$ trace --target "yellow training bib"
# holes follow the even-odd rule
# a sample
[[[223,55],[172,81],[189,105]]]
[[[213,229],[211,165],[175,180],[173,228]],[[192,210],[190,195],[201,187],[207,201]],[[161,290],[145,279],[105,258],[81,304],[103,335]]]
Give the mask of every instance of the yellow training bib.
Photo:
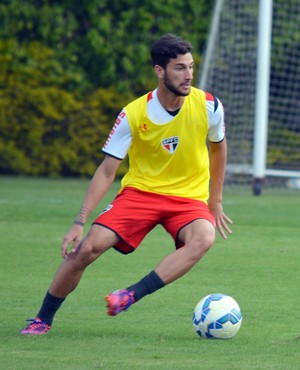
[[[146,191],[207,201],[209,188],[209,162],[206,142],[208,130],[208,123],[205,93],[198,89],[192,88],[190,94],[185,97],[184,103],[179,112],[171,122],[162,125],[153,123],[147,116],[147,103],[148,93],[129,104],[124,108],[132,133],[132,144],[129,150],[129,170],[122,180],[122,188],[129,186]]]

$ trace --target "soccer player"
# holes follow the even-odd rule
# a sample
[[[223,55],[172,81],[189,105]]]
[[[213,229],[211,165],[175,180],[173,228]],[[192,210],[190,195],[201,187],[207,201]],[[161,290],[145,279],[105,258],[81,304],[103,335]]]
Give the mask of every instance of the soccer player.
[[[184,275],[198,262],[214,243],[216,227],[224,240],[231,231],[229,225],[233,222],[224,212],[222,206],[222,195],[227,153],[223,108],[221,102],[214,96],[192,86],[194,62],[190,43],[172,34],[166,34],[156,41],[151,50],[153,65],[158,82],[157,88],[130,103],[121,111],[103,148],[105,157],[93,176],[79,212],[72,226],[63,239],[61,251],[63,260],[46,294],[41,307],[35,318],[30,320],[28,326],[20,333],[33,335],[44,334],[50,330],[54,316],[64,300],[77,286],[86,267],[112,247],[124,254],[133,252],[139,245],[143,239],[156,225],[161,224],[174,240],[176,247],[174,251],[161,260],[151,272],[136,283],[126,288],[109,293],[105,298],[108,309],[107,314],[114,316],[127,309],[145,296],[154,292]],[[122,180],[120,191],[112,203],[108,205],[93,223],[89,231],[83,240],[83,227],[91,213],[102,199],[114,181],[117,169],[127,153],[129,157],[129,168]]]

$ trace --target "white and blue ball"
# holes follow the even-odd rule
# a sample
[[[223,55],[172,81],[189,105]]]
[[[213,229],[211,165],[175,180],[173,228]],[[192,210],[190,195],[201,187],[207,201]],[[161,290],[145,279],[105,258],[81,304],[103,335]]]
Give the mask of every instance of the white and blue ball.
[[[202,338],[225,339],[229,339],[236,335],[240,328],[242,321],[242,314],[238,304],[231,296],[218,293],[216,294],[211,294],[201,299],[196,306],[193,313],[193,326],[197,334]]]

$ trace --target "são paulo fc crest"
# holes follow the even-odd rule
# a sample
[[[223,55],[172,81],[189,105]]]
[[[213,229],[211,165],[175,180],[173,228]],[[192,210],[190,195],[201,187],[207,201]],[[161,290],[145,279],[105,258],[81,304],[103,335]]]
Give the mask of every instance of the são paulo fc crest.
[[[175,151],[179,143],[179,138],[178,136],[174,136],[174,137],[167,138],[162,140],[161,143],[162,147],[166,149],[169,153],[173,154]]]

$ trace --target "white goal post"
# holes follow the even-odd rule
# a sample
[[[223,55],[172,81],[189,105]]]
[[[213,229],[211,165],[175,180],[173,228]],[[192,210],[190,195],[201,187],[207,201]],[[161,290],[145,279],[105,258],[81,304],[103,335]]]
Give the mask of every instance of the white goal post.
[[[225,107],[226,122],[229,147],[226,181],[229,184],[253,184],[254,193],[259,195],[263,186],[297,186],[300,182],[300,33],[299,29],[300,19],[300,4],[299,0],[230,0],[216,0],[204,57],[199,73],[199,87],[213,93],[220,98]]]

